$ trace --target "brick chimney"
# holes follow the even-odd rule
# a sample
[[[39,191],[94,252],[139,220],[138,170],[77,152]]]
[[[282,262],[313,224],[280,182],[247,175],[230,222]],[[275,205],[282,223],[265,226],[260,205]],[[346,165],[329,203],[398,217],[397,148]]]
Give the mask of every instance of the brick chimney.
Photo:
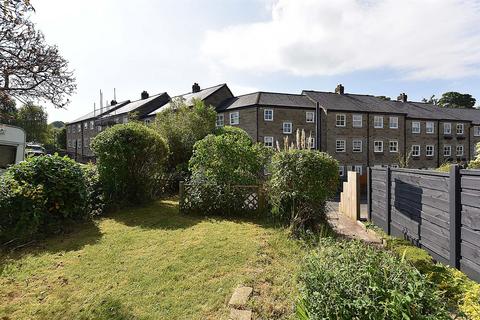
[[[335,89],[335,93],[338,94],[343,95],[344,93],[344,86],[342,84],[338,84]]]
[[[141,94],[141,98],[142,100],[145,99],[149,98],[149,96],[148,92],[144,90]]]
[[[194,83],[192,86],[192,93],[195,93],[200,92],[201,89],[198,83]]]
[[[397,101],[400,101],[406,103],[408,101],[408,97],[405,93],[401,93],[397,98]]]

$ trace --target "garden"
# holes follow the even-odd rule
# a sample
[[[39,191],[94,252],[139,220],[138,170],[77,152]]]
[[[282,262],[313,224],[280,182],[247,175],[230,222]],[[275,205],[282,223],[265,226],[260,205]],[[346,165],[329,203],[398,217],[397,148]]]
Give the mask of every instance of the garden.
[[[457,271],[433,262],[424,251],[394,239],[387,239],[386,247],[377,247],[338,237],[329,227],[326,217],[326,203],[338,190],[338,163],[328,154],[308,149],[304,133],[298,132],[295,140],[273,150],[253,142],[244,130],[231,127],[215,128],[215,111],[198,100],[192,108],[179,101],[159,115],[151,126],[135,122],[116,125],[98,134],[91,145],[97,157],[97,164],[82,165],[60,156],[35,157],[10,167],[0,179],[0,319],[228,319],[228,299],[239,284],[253,287],[253,294],[247,305],[257,319],[444,319],[480,319],[480,286]],[[246,198],[253,193],[247,187],[254,187],[256,199],[264,199],[252,210]],[[188,188],[188,203],[178,198],[179,181]]]

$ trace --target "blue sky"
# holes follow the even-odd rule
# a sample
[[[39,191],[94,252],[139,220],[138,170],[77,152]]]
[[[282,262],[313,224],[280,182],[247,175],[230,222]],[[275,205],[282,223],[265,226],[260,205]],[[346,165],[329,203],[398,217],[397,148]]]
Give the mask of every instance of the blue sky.
[[[480,2],[476,0],[204,0],[137,0],[133,1],[105,0],[86,0],[78,1],[44,0],[32,1],[36,9],[33,18],[44,33],[49,43],[58,45],[63,56],[67,58],[77,77],[78,90],[67,110],[57,110],[45,103],[50,121],[57,120],[70,121],[93,109],[93,103],[99,104],[99,89],[103,90],[105,99],[113,99],[113,87],[117,92],[117,100],[138,99],[141,91],[146,90],[151,94],[166,91],[171,95],[189,92],[194,81],[204,87],[226,82],[236,95],[260,90],[298,93],[303,89],[333,91],[337,83],[343,83],[347,92],[390,96],[394,98],[401,92],[406,92],[412,101],[449,91],[470,93],[480,100]]]

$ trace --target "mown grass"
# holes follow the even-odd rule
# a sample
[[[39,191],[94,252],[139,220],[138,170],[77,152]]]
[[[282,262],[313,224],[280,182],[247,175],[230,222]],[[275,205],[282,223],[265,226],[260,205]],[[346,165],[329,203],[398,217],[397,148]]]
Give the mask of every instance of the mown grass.
[[[260,319],[288,319],[293,317],[294,307],[297,292],[295,275],[303,257],[301,243],[290,239],[286,230],[274,227],[260,220],[207,219],[200,217],[179,215],[177,201],[159,201],[146,207],[134,209],[126,209],[92,223],[79,226],[68,235],[55,237],[29,247],[2,254],[0,258],[0,319],[225,319],[229,313],[227,302],[236,286],[242,284],[252,285],[255,289],[250,305]]]

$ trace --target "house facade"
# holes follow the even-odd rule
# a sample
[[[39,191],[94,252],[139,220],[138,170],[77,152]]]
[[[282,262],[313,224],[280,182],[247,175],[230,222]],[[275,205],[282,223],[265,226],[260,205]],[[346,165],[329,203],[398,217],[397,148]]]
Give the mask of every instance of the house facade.
[[[67,135],[67,152],[70,157],[80,162],[95,161],[95,157],[90,147],[91,141],[98,133],[115,124],[127,123],[132,120],[136,120],[143,121],[148,124],[155,119],[156,114],[165,108],[169,107],[172,99],[183,99],[187,105],[192,105],[195,99],[202,100],[208,105],[216,107],[222,102],[232,97],[232,93],[226,84],[222,84],[208,88],[202,89],[196,82],[192,87],[192,92],[171,98],[166,92],[150,96],[148,92],[144,91],[140,94],[140,99],[134,101],[128,100],[121,102],[111,101],[110,105],[100,109],[89,113],[71,122],[66,125]]]
[[[91,139],[102,130],[117,123],[125,123],[134,118],[148,123],[154,120],[156,115],[171,106],[172,100],[181,99],[188,105],[192,106],[196,98],[217,109],[216,127],[229,125],[242,128],[251,136],[252,140],[274,149],[277,145],[282,147],[286,138],[290,143],[295,141],[297,130],[304,131],[310,147],[327,152],[340,162],[340,177],[346,177],[346,171],[355,170],[365,179],[366,167],[379,165],[402,166],[406,164],[411,168],[435,168],[447,162],[456,162],[465,163],[475,157],[475,145],[480,142],[480,109],[449,109],[430,104],[409,101],[407,95],[403,93],[395,100],[367,95],[346,93],[343,85],[338,85],[334,92],[326,92],[311,90],[305,90],[299,94],[271,92],[256,92],[238,96],[234,96],[226,84],[201,89],[195,82],[191,92],[171,98],[167,93],[150,96],[144,91],[140,100],[113,103],[106,109],[96,114],[91,113],[67,124],[67,140],[69,154],[80,161],[92,159],[93,155],[89,147]]]

